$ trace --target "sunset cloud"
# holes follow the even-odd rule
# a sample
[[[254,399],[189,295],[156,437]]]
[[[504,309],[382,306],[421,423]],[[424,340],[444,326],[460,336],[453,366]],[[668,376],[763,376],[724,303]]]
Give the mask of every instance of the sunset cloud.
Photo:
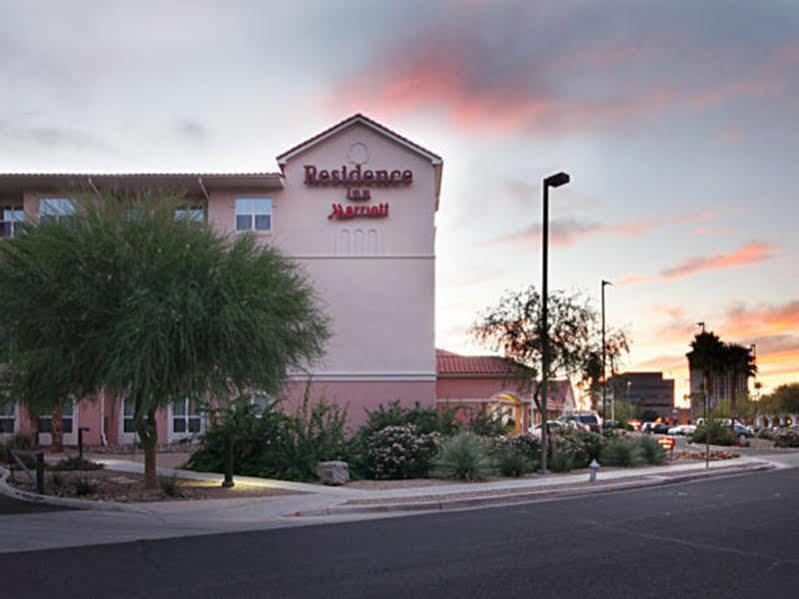
[[[551,219],[549,226],[549,240],[552,245],[569,246],[588,236],[603,234],[616,234],[628,237],[637,237],[643,235],[655,228],[657,224],[652,221],[631,221],[612,225],[587,222],[575,218]],[[541,238],[542,232],[542,226],[539,222],[523,230],[498,237],[485,241],[482,245],[491,245],[515,243],[530,243]]]
[[[643,283],[649,280],[648,276],[640,275],[625,275],[620,278],[615,284],[619,287],[625,287]]]
[[[691,258],[675,266],[663,270],[660,274],[664,280],[676,280],[697,274],[701,272],[720,269],[735,268],[771,259],[775,256],[778,246],[763,242],[756,241],[747,244],[729,254],[716,253],[706,256]]]
[[[742,54],[740,40],[732,41],[727,28],[693,14],[702,10],[675,9],[667,3],[647,3],[647,7],[572,5],[550,10],[534,3],[518,2],[514,7],[503,3],[470,4],[468,8],[459,7],[458,19],[433,19],[432,25],[415,35],[404,37],[382,53],[374,55],[364,68],[344,80],[328,99],[331,106],[357,108],[366,105],[386,117],[417,111],[437,111],[462,130],[475,133],[501,135],[516,132],[543,135],[618,129],[670,110],[697,111],[736,99],[758,98],[783,93],[791,83],[788,76],[798,57],[790,35],[758,39],[758,52]],[[774,14],[754,16],[752,11],[730,7],[724,18],[750,30],[773,31]],[[678,32],[678,39],[663,33],[671,28]]]

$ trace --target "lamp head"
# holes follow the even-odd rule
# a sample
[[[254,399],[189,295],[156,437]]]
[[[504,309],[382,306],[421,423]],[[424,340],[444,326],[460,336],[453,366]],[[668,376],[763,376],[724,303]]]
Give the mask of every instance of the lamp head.
[[[603,279],[601,282],[602,286],[604,286],[608,285],[613,286],[613,283],[609,281],[607,281]]]
[[[559,172],[544,179],[544,184],[549,187],[558,187],[566,184],[570,182],[570,177],[567,173],[563,172]]]

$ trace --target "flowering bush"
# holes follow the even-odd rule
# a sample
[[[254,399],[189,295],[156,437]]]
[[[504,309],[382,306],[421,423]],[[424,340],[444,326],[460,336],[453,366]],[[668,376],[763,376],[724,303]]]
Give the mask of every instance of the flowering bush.
[[[588,466],[593,459],[598,459],[606,441],[601,434],[563,427],[560,431],[550,433],[551,442],[548,456],[551,462],[553,454],[560,454],[564,460],[568,457],[568,461],[572,468],[583,468]]]
[[[775,446],[778,447],[799,447],[799,430],[792,428],[786,428],[788,429],[781,430],[777,432],[774,438]]]
[[[441,436],[438,432],[421,433],[416,425],[407,424],[399,426],[388,426],[371,434],[366,440],[363,459],[366,476],[377,479],[401,479],[426,477],[432,461],[440,449]]]

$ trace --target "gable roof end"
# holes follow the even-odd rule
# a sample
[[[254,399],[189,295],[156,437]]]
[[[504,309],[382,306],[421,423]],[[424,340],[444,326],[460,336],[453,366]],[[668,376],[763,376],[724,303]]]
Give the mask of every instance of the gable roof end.
[[[277,156],[277,162],[282,168],[288,160],[354,124],[361,124],[389,138],[410,150],[426,158],[435,166],[442,164],[443,160],[440,156],[418,145],[381,124],[359,113],[340,122]]]

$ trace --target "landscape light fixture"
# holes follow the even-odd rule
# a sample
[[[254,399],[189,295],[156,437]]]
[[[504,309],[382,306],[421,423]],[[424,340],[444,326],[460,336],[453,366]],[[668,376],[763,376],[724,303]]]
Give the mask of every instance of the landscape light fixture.
[[[541,320],[542,342],[541,403],[542,420],[541,453],[541,469],[544,474],[548,473],[547,466],[547,444],[548,440],[547,407],[547,394],[549,359],[548,350],[548,306],[548,200],[548,191],[550,187],[559,187],[570,182],[570,176],[564,172],[559,172],[543,179],[542,258],[542,299]]]

